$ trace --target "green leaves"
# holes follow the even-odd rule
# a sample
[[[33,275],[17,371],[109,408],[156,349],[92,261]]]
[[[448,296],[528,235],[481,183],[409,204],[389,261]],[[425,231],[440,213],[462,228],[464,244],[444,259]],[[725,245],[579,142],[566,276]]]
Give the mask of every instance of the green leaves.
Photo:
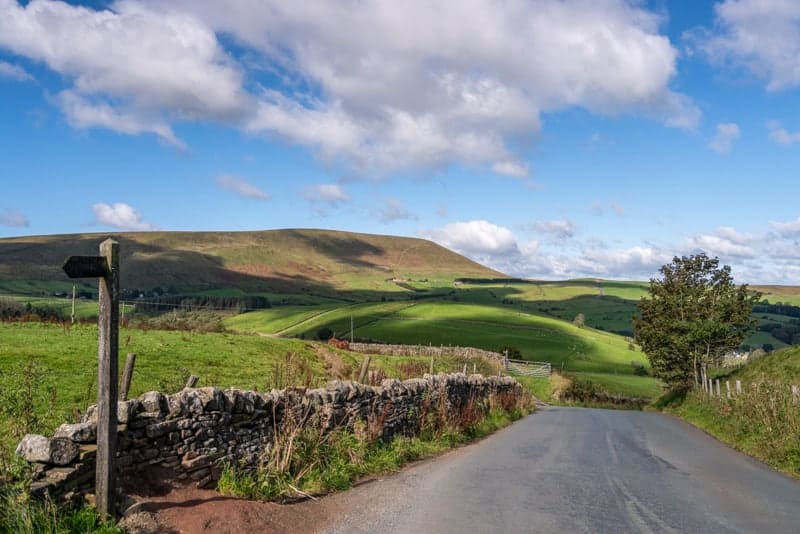
[[[702,254],[674,258],[672,263],[662,266],[660,278],[651,279],[649,288],[650,298],[642,298],[639,304],[641,315],[633,318],[634,336],[649,358],[655,375],[672,386],[687,386],[696,380],[702,366],[718,362],[724,354],[738,347],[754,325],[751,315],[752,308],[761,296],[749,292],[746,284],[739,286],[734,285],[729,266],[719,267],[719,260]]]

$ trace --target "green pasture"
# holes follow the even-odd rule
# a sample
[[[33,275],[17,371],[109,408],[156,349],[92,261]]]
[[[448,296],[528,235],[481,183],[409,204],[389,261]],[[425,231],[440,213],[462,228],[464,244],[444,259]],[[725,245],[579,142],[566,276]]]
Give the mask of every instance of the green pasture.
[[[235,387],[262,391],[294,385],[322,388],[331,378],[354,379],[365,355],[336,349],[323,344],[300,340],[225,333],[199,333],[129,329],[123,327],[120,332],[120,370],[124,365],[126,352],[138,355],[129,397],[153,390],[170,393],[181,389],[191,373],[200,376],[199,386]],[[27,430],[42,433],[52,432],[61,423],[74,421],[76,416],[96,400],[97,354],[97,328],[93,325],[76,325],[70,328],[51,324],[27,322],[23,323],[0,323],[0,461],[21,436],[20,424],[25,419],[34,418],[33,426]],[[396,357],[375,355],[369,368],[387,377],[404,379],[429,372],[429,357]],[[497,371],[483,359],[447,358],[435,360],[433,372],[453,372],[462,370],[464,365],[486,375]],[[25,416],[25,402],[31,402],[32,412]]]

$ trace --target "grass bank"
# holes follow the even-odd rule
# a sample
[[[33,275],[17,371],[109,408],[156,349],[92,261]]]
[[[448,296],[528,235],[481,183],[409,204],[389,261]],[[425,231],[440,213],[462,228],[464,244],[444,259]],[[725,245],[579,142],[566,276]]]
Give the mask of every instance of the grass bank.
[[[718,439],[796,478],[800,478],[800,399],[792,395],[791,384],[800,385],[800,348],[791,348],[768,354],[723,378],[732,382],[739,379],[742,383],[742,393],[728,398],[723,387],[722,397],[709,397],[700,391],[680,392],[671,392],[655,402],[655,407],[678,416],[709,433]]]
[[[313,425],[300,428],[284,427],[259,468],[245,471],[234,465],[226,465],[216,488],[222,493],[252,499],[285,501],[349,489],[357,480],[367,476],[384,474],[396,471],[409,462],[433,456],[487,435],[510,424],[534,410],[530,397],[526,396],[511,409],[494,407],[476,417],[475,413],[452,415],[441,411],[426,417],[418,436],[397,436],[389,441],[378,438],[369,422],[358,423],[353,429],[338,429],[324,433]]]

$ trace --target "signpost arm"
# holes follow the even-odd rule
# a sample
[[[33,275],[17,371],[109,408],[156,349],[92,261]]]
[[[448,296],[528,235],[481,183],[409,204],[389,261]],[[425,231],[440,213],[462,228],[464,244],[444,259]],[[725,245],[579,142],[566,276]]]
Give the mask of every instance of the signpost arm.
[[[118,336],[119,296],[119,243],[109,239],[100,244],[100,256],[105,258],[107,265],[106,275],[100,278],[99,285],[98,364],[98,415],[95,489],[96,493],[96,509],[101,518],[114,517],[116,512],[114,508],[116,487],[116,478],[115,461],[117,441],[117,416]]]

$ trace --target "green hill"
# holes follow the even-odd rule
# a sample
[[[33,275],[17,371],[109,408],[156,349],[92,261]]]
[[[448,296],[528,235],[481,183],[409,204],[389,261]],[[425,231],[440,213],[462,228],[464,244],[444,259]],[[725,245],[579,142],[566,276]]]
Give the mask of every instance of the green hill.
[[[450,286],[458,276],[499,277],[504,276],[428,240],[322,230],[294,230],[290,229],[252,232],[161,232],[40,236],[0,239],[0,292],[34,295],[50,295],[71,290],[72,283],[59,268],[69,255],[95,255],[100,242],[108,237],[119,240],[121,250],[121,288],[130,292],[226,294],[307,295],[345,300],[376,300],[382,295],[409,292],[405,284],[418,280],[444,287]],[[84,290],[93,291],[93,284],[84,284]]]

